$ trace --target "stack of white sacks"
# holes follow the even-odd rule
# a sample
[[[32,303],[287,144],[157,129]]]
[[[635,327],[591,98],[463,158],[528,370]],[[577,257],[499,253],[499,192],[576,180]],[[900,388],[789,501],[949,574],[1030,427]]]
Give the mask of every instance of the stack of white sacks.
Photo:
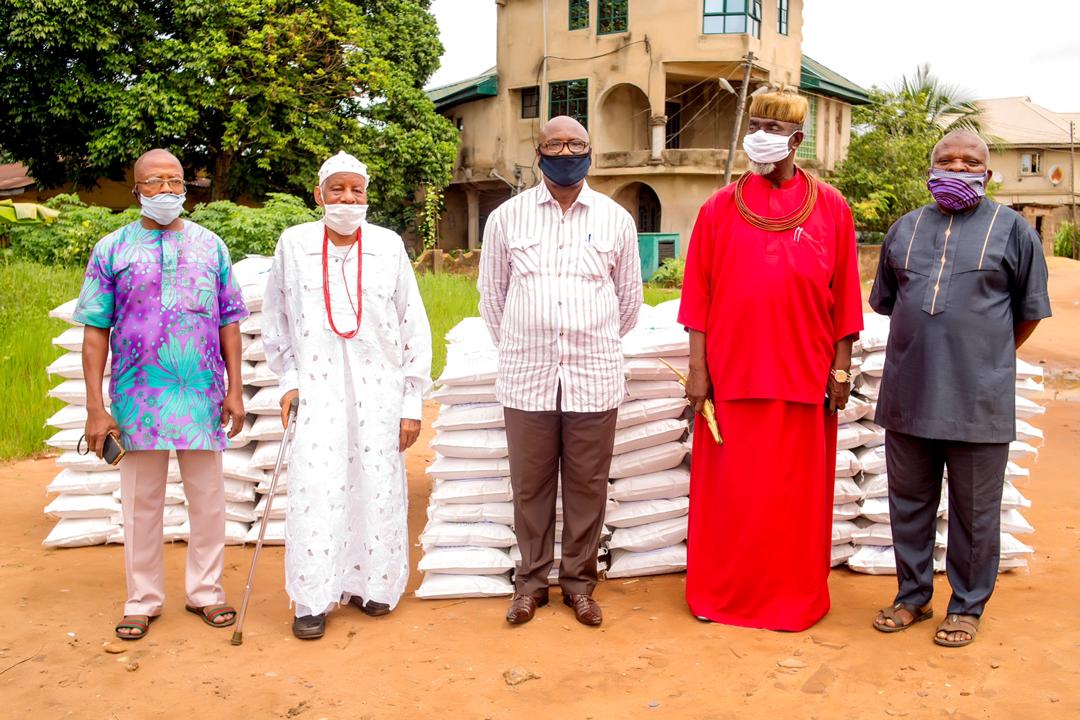
[[[56,462],[59,471],[46,490],[57,494],[45,508],[46,514],[59,520],[42,544],[48,547],[75,547],[123,542],[119,471],[91,454],[80,455],[76,450],[87,416],[81,354],[83,328],[72,319],[76,303],[74,299],[50,311],[50,317],[61,319],[72,325],[51,342],[68,352],[49,365],[47,372],[62,379],[48,394],[67,404],[46,421],[57,430],[46,442],[61,452]],[[232,545],[254,540],[259,526],[252,524],[266,508],[266,498],[259,495],[267,490],[281,433],[276,378],[267,369],[259,336],[263,293],[271,258],[251,256],[234,264],[234,272],[252,317],[240,323],[244,350],[242,369],[246,409],[250,413],[241,432],[231,440],[223,456],[226,508],[226,542]],[[175,455],[169,463],[163,538],[168,541],[186,540],[189,534],[188,510]],[[271,522],[267,532],[268,542],[283,543],[283,522]],[[284,517],[284,496],[275,498],[272,517]],[[278,490],[283,493],[287,479],[283,471]],[[106,364],[106,384],[112,358]],[[110,401],[105,387],[105,404]]]
[[[882,374],[889,327],[889,317],[868,313],[864,317],[865,328],[853,351],[853,365],[856,378],[851,402],[840,414],[836,491],[833,531],[833,565],[845,562],[854,571],[871,574],[895,574],[896,570],[889,519],[888,490],[883,429],[873,423]],[[1016,487],[1030,478],[1027,466],[1036,461],[1044,433],[1029,422],[1046,410],[1034,401],[1042,392],[1042,369],[1018,359],[1016,390],[1017,440],[1011,444],[1003,491],[1000,567],[1002,571],[1028,567],[1027,556],[1035,551],[1016,536],[1035,532],[1021,512],[1032,504]],[[934,562],[935,571],[945,571],[948,510],[947,487],[943,481],[942,499],[939,505]]]
[[[520,557],[513,530],[513,508],[507,445],[502,408],[496,401],[494,387],[497,370],[497,352],[481,319],[468,317],[447,334],[447,365],[432,396],[441,403],[432,445],[437,457],[427,471],[434,481],[428,509],[428,523],[420,538],[424,554],[418,566],[425,576],[416,596],[426,599],[510,595],[513,591],[512,574]],[[654,308],[644,305],[638,326],[624,341],[629,395],[619,410],[603,537],[597,564],[611,578],[675,572],[685,569],[689,479],[684,393],[674,376],[657,358],[662,357],[685,370],[689,351],[687,335],[675,322],[677,301]],[[549,582],[557,582],[562,526],[561,487],[556,506],[555,559]]]

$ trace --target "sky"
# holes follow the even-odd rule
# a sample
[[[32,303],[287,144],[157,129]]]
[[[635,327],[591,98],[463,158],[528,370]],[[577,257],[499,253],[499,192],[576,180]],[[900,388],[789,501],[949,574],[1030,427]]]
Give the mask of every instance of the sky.
[[[892,85],[905,75],[912,75],[920,63],[929,63],[933,72],[946,84],[957,85],[977,99],[1027,95],[1036,103],[1056,112],[1080,112],[1080,3],[1076,0],[879,0],[804,0],[803,52],[863,87]],[[496,8],[494,0],[433,0],[431,8],[438,22],[445,51],[441,67],[431,79],[429,86],[443,85],[481,73],[495,64],[495,26]],[[631,0],[654,2],[698,2],[694,0]]]

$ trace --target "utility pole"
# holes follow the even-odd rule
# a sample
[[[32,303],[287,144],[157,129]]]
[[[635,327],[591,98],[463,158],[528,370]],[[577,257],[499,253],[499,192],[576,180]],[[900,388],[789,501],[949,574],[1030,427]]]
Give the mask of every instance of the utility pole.
[[[1076,218],[1076,194],[1075,171],[1075,122],[1070,120],[1070,191],[1072,239],[1072,259],[1076,260],[1080,258],[1080,228],[1078,228]]]
[[[740,90],[734,124],[733,132],[729,148],[729,152],[726,163],[724,181],[725,186],[731,182],[734,156],[738,146],[742,118],[745,108],[748,87],[750,80],[754,57],[752,50],[745,57],[745,69],[743,81]]]

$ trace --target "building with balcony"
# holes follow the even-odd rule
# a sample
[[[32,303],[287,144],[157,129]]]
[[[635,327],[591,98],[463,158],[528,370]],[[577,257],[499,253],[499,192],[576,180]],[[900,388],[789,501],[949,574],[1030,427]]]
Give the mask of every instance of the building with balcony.
[[[588,183],[617,200],[636,218],[639,232],[675,235],[683,255],[700,206],[723,182],[748,53],[753,53],[748,91],[770,84],[796,86],[811,100],[799,164],[814,172],[831,170],[843,157],[850,135],[852,105],[868,102],[866,91],[801,53],[802,0],[494,0],[497,6],[497,66],[484,74],[428,91],[438,110],[458,127],[461,140],[440,229],[443,249],[478,248],[487,216],[508,197],[541,181],[535,151],[538,128],[550,117],[563,114],[577,117],[591,132],[593,162]],[[738,148],[732,162],[735,177],[747,168],[745,154]]]
[[[1053,241],[1062,222],[1069,220],[1073,206],[1078,200],[1075,174],[1075,151],[1070,141],[1080,142],[1080,113],[1058,113],[1039,106],[1026,97],[1011,97],[976,101],[981,113],[979,120],[983,133],[990,143],[993,198],[1023,214],[1043,239],[1044,253],[1053,256]]]

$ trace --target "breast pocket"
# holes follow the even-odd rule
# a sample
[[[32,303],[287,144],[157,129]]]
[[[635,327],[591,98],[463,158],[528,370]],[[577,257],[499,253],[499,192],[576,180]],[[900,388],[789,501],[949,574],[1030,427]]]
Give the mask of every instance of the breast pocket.
[[[508,239],[508,244],[510,251],[510,260],[512,268],[518,273],[525,275],[539,274],[541,268],[540,239],[535,237],[513,237]]]
[[[586,239],[578,269],[582,276],[596,279],[610,277],[614,262],[614,238],[607,236],[599,236],[595,237],[590,235]]]
[[[209,264],[200,262],[186,262],[178,265],[176,283],[178,308],[183,311],[194,314],[205,316],[213,315],[217,299],[217,268]]]

